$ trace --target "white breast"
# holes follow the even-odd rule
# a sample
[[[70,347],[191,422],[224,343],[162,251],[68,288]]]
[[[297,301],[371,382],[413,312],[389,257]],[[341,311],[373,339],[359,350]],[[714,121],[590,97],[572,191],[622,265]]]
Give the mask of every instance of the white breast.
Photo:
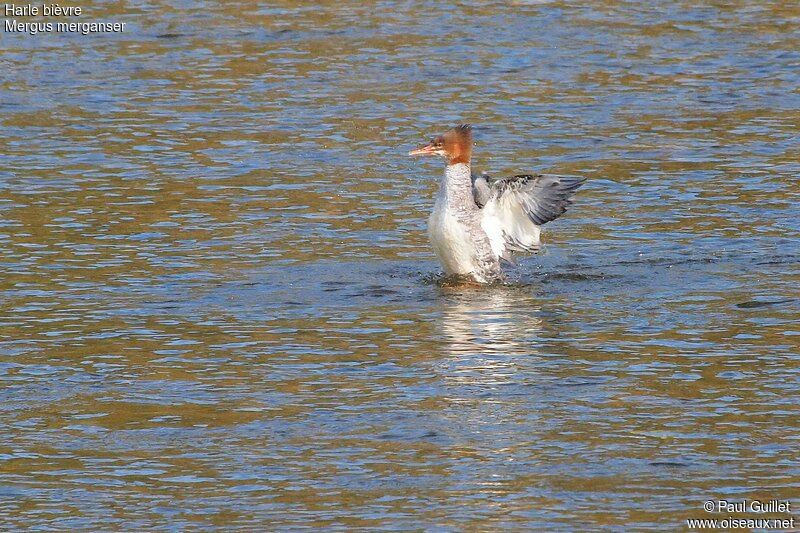
[[[475,245],[471,240],[463,223],[458,220],[455,213],[448,208],[444,199],[438,199],[429,220],[428,231],[433,249],[444,269],[448,275],[457,274],[466,275],[476,271]]]
[[[488,238],[480,225],[480,211],[474,200],[469,164],[459,163],[447,166],[436,200],[433,212],[430,216],[428,230],[433,249],[447,274],[470,275],[477,281],[486,282],[496,279],[501,275],[499,261],[493,252]]]

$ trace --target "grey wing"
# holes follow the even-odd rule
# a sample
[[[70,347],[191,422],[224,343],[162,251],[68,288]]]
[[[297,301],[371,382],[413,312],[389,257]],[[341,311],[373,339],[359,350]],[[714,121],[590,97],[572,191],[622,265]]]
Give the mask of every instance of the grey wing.
[[[492,188],[497,197],[509,204],[518,204],[533,223],[542,225],[561,216],[572,202],[572,197],[577,189],[585,182],[584,178],[557,176],[555,175],[541,174],[537,175],[519,175],[498,180],[492,184]]]
[[[495,180],[490,183],[491,195],[481,208],[481,225],[488,236],[494,252],[501,257],[511,252],[533,252],[538,249],[540,242],[540,226],[559,217],[567,208],[576,189],[585,181],[581,178],[565,177],[550,175],[519,175],[512,177]]]
[[[473,194],[475,202],[478,207],[483,207],[488,202],[492,195],[490,183],[491,178],[488,174],[483,173],[479,176],[473,173],[471,176],[473,189]]]

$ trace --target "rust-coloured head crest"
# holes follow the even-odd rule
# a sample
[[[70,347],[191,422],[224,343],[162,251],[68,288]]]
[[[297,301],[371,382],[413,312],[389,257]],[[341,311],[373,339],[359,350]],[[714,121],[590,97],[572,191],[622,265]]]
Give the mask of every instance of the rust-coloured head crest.
[[[454,128],[443,135],[436,138],[426,145],[411,151],[408,155],[438,155],[446,157],[449,165],[460,163],[470,164],[472,146],[472,127],[468,124],[462,124]]]

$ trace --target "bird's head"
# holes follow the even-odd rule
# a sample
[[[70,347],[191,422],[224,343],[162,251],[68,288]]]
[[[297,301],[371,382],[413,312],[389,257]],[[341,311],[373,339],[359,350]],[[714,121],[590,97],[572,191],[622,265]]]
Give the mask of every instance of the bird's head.
[[[409,152],[409,156],[426,155],[435,155],[442,156],[448,159],[448,164],[464,163],[469,164],[471,156],[472,146],[472,127],[468,124],[462,124],[454,128],[443,135],[435,138],[427,144]]]

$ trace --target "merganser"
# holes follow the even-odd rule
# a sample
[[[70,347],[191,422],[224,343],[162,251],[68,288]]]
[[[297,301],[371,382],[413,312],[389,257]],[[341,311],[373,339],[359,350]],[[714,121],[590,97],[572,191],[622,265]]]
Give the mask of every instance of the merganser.
[[[472,130],[470,124],[463,124],[434,139],[430,143],[409,152],[409,156],[424,155],[438,155],[447,158],[447,164],[428,224],[428,232],[433,249],[447,275],[456,275],[482,283],[491,283],[504,279],[500,261],[512,262],[512,252],[537,252],[540,245],[540,226],[559,217],[572,202],[572,196],[585,180],[580,178],[540,174],[525,174],[504,178],[494,179],[485,174],[478,176],[471,172]]]

